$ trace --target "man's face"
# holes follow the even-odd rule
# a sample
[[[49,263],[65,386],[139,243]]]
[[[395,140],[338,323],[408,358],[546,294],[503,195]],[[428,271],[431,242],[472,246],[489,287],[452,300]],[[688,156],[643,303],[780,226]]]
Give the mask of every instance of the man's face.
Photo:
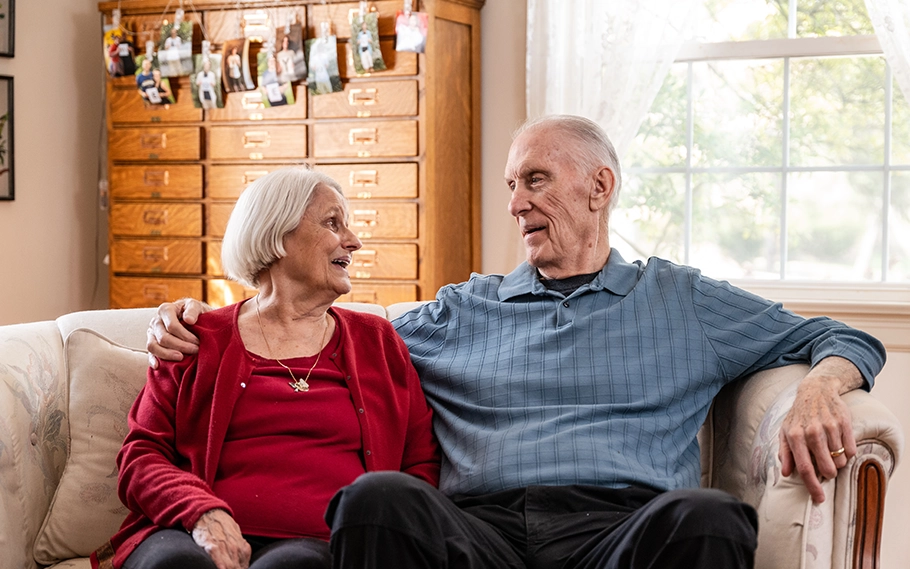
[[[505,172],[505,179],[512,192],[508,210],[517,221],[526,249],[528,262],[546,278],[562,278],[596,271],[602,267],[603,259],[597,267],[597,247],[606,243],[605,227],[602,220],[603,210],[602,199],[596,199],[597,176],[595,171],[589,172],[578,164],[580,142],[553,126],[538,126],[519,135],[511,146]]]

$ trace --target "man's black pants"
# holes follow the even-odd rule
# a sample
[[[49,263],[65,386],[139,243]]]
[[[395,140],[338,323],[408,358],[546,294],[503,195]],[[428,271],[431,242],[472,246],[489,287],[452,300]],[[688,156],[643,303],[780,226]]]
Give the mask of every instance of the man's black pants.
[[[719,490],[696,489],[661,492],[640,488],[611,489],[592,486],[535,486],[479,496],[456,496],[450,499],[425,482],[399,472],[378,472],[365,474],[333,496],[325,517],[332,531],[331,548],[335,569],[443,568],[498,569],[510,568],[559,569],[585,569],[752,568],[757,540],[757,515],[752,507]]]

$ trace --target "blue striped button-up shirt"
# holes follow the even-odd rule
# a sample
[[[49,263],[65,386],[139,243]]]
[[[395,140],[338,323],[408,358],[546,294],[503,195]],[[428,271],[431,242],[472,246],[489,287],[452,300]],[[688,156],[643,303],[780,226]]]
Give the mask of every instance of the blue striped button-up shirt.
[[[436,300],[401,316],[393,323],[408,346],[435,414],[435,427],[443,452],[441,488],[446,494],[479,494],[532,485],[588,484],[613,487],[642,485],[664,490],[698,486],[701,473],[696,435],[716,394],[725,384],[752,372],[796,362],[815,363],[827,356],[845,357],[859,367],[869,386],[884,363],[885,349],[874,337],[827,318],[804,319],[773,303],[725,283],[705,278],[699,271],[652,257],[648,263],[628,263],[613,249],[606,266],[591,283],[566,296],[543,287],[534,268],[524,264],[508,275],[474,275],[468,282],[441,288]]]

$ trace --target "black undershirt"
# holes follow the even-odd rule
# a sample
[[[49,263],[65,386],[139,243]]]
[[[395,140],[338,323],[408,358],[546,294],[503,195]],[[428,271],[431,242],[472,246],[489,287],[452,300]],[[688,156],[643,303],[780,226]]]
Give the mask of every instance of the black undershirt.
[[[562,294],[568,296],[575,292],[580,287],[590,283],[596,278],[600,271],[592,273],[572,276],[562,279],[548,279],[540,275],[538,279],[545,288]]]

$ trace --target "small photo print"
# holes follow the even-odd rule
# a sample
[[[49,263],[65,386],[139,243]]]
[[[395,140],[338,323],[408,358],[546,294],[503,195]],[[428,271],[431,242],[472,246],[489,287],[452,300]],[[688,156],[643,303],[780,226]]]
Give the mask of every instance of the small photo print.
[[[424,53],[426,44],[428,25],[428,16],[426,13],[414,12],[407,13],[403,11],[398,11],[396,18],[396,51],[409,52]]]
[[[118,27],[106,26],[106,30],[104,34],[104,54],[107,70],[111,77],[131,76],[136,72],[135,53],[133,46],[126,38],[126,33]]]
[[[208,56],[195,55],[195,73],[191,77],[190,86],[195,107],[207,109],[220,108],[224,107],[221,86],[221,54],[212,54]]]
[[[351,11],[351,37],[353,56],[353,64],[356,74],[362,75],[386,69],[381,53],[378,32],[378,12],[368,12],[361,17],[357,11]]]
[[[222,48],[222,75],[225,91],[229,93],[250,91],[256,89],[252,79],[249,66],[249,50],[250,40],[243,38],[224,41]]]
[[[189,76],[194,72],[192,52],[193,22],[184,21],[177,25],[170,23],[162,26],[161,35],[158,45],[158,52],[157,56],[163,77]]]
[[[137,88],[141,97],[146,103],[154,105],[167,104],[173,104],[175,100],[168,78],[162,76],[160,68],[153,66],[153,61],[142,55],[137,58],[139,68],[136,73],[136,78]]]
[[[277,60],[276,56],[266,51],[259,51],[257,58],[257,64],[259,88],[262,95],[262,102],[265,107],[271,107],[292,104],[294,104],[294,99],[292,86],[291,82],[281,82],[279,78]]]
[[[280,82],[293,82],[305,79],[307,75],[307,66],[303,46],[303,29],[301,24],[295,23],[285,28],[280,26],[276,31],[276,43],[278,50],[275,55]]]
[[[308,89],[312,95],[325,94],[344,91],[338,67],[336,35],[329,36],[311,39],[306,41],[309,57],[309,72],[307,77]]]

